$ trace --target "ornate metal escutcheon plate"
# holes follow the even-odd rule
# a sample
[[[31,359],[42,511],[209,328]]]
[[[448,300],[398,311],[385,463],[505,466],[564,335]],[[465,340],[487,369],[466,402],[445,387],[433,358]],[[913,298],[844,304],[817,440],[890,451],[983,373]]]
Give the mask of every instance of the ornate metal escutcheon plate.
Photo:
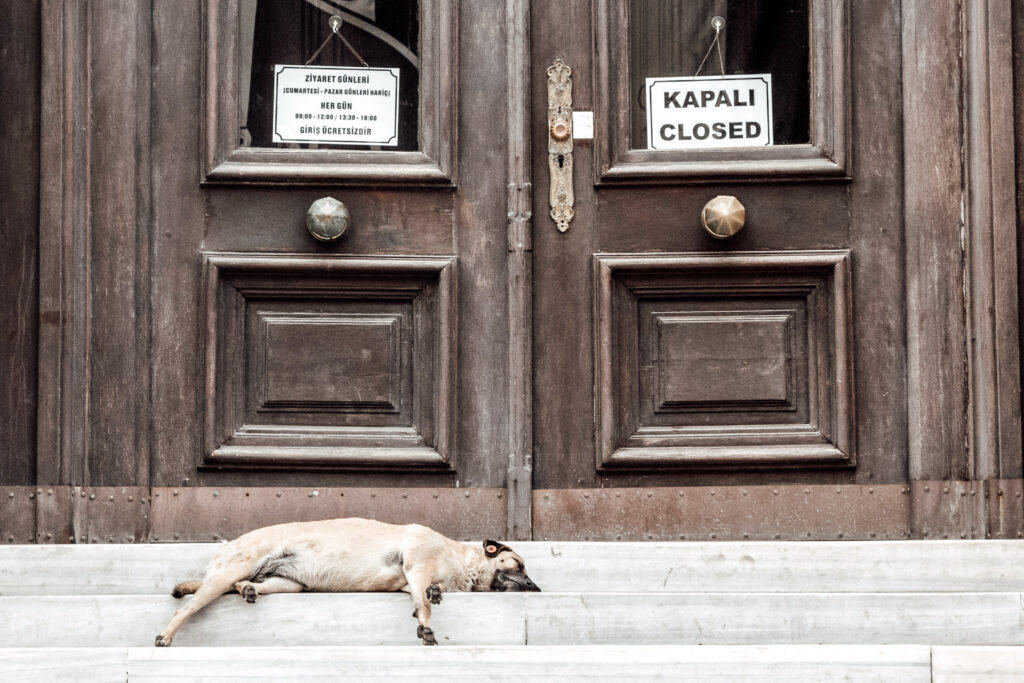
[[[561,233],[567,231],[574,214],[572,112],[572,94],[571,69],[564,61],[558,59],[547,70],[548,78],[549,167],[550,175],[550,184],[549,197],[551,208],[550,214]]]

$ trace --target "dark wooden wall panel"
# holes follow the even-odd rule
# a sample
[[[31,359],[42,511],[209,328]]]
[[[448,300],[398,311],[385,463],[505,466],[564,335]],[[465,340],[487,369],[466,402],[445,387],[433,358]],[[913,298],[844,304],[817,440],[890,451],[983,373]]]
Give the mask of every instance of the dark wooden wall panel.
[[[0,2],[0,88],[5,102],[0,108],[0,130],[5,131],[5,140],[0,151],[0,191],[3,207],[0,211],[0,286],[4,301],[0,309],[0,423],[0,484],[29,484],[35,482],[36,399],[38,328],[38,249],[40,133],[40,56],[41,50],[40,1]]]

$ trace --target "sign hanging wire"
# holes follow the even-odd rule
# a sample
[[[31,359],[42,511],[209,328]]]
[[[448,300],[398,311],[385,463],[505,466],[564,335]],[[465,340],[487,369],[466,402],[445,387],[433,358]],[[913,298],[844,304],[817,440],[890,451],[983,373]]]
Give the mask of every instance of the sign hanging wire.
[[[316,51],[305,64],[306,67],[315,60],[326,46],[333,36],[337,36],[345,46],[356,58],[363,66],[369,68],[368,64],[345,38],[339,31],[344,22],[341,17],[337,15],[332,15],[328,21],[331,32]]]
[[[720,32],[725,26],[725,20],[720,16],[716,16],[712,19],[711,24],[715,31],[715,35],[708,49],[694,76],[699,76],[702,69],[707,60],[710,55],[713,48],[717,47],[717,51],[720,64],[721,75],[726,76],[720,40]]]

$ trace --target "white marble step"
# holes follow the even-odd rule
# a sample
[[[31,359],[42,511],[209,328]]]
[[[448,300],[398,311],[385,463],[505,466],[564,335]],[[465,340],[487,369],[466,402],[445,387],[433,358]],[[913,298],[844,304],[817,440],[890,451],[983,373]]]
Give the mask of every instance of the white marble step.
[[[526,542],[512,544],[526,560],[529,573],[545,592],[912,592],[1024,592],[1024,540],[958,541],[631,543]],[[57,545],[0,546],[0,595],[165,594],[179,581],[201,577],[205,566],[219,544]]]
[[[495,594],[465,593],[445,595],[443,603],[433,610],[432,626],[441,645],[663,645],[882,644],[962,645],[1024,645],[1024,611],[1021,593],[749,593]],[[417,645],[410,601],[404,594],[302,594],[265,596],[252,606],[236,595],[224,596],[186,623],[175,638],[175,646],[250,646]],[[0,596],[0,643],[7,647],[148,647],[180,603],[169,596]]]
[[[361,648],[348,647],[268,648],[111,648],[84,650],[63,649],[39,650],[0,649],[0,679],[14,681],[207,681],[211,680],[280,681],[340,680],[351,681],[409,680],[425,681],[488,680],[528,683],[533,681],[714,680],[827,681],[870,680],[924,683],[932,680],[932,648],[925,646],[693,646],[480,647],[395,647]]]
[[[421,681],[481,680],[512,681],[523,683],[564,680],[616,681],[629,680],[662,680],[881,681],[950,683],[964,681],[1007,683],[1020,681],[1024,663],[1024,648],[902,645],[872,646],[859,645],[703,646],[678,645],[674,646],[586,646],[564,647],[529,646],[425,648],[421,647],[182,648],[158,649],[154,648],[28,649],[0,648],[0,680],[26,682],[103,683],[109,681],[338,681],[416,680]]]
[[[1019,683],[1024,677],[1024,647],[988,647],[948,646],[932,648],[932,682],[937,683],[958,683],[968,681],[983,681],[987,683]]]

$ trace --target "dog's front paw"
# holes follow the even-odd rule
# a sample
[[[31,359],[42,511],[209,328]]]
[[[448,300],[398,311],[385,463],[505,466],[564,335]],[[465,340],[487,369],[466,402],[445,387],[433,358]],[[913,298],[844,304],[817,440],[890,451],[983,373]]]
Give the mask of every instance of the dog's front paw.
[[[423,645],[431,646],[438,644],[431,628],[419,625],[417,631],[417,637],[421,638]]]
[[[438,584],[433,584],[426,589],[426,597],[428,598],[429,602],[435,605],[440,604],[442,599],[442,592]]]
[[[162,634],[158,634],[155,639],[154,645],[157,647],[168,647],[171,645],[172,639],[167,637],[166,640]]]

